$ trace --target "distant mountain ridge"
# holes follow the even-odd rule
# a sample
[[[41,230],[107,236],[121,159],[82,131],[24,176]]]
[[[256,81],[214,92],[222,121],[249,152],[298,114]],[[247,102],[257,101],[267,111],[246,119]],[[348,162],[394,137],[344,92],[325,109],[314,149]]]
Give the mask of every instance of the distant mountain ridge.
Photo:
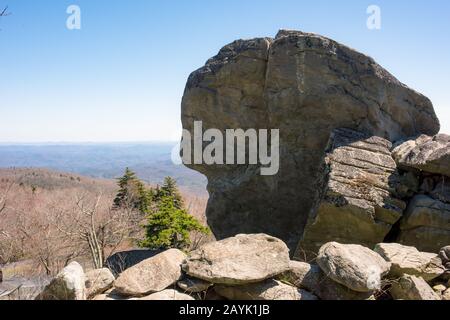
[[[167,176],[171,176],[176,179],[180,187],[199,194],[206,194],[206,178],[200,174],[183,166],[177,166],[171,162],[171,153],[175,143],[96,143],[62,144],[0,144],[0,168],[44,168],[78,174],[95,178],[105,178],[109,179],[119,177],[127,166],[135,171],[140,178],[150,184],[158,184]]]

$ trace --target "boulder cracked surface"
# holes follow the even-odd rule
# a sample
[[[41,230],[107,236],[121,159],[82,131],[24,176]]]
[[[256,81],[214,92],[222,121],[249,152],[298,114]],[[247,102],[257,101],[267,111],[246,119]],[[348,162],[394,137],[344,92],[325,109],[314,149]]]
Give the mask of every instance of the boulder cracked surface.
[[[260,176],[258,165],[230,166],[193,164],[188,167],[207,175],[210,198],[206,214],[211,228],[217,238],[221,239],[241,233],[266,233],[284,240],[292,251],[296,249],[311,210],[321,201],[319,188],[325,175],[323,160],[331,132],[337,128],[348,128],[393,141],[421,134],[436,135],[440,127],[430,100],[402,84],[369,57],[325,37],[296,31],[280,31],[276,38],[261,38],[236,41],[226,46],[203,67],[191,74],[187,83],[182,102],[182,118],[183,128],[193,132],[194,121],[202,121],[204,130],[214,128],[223,131],[227,129],[280,129],[280,170],[276,176]]]
[[[219,284],[235,285],[259,282],[272,277],[289,269],[289,252],[287,246],[279,239],[263,234],[255,234],[253,235],[240,235],[220,241],[207,244],[201,248],[190,253],[183,265],[183,270],[189,275],[212,283]]]
[[[335,129],[329,143],[326,160],[328,175],[323,190],[324,194],[317,210],[313,210],[313,214],[309,219],[301,242],[296,254],[297,257],[317,252],[322,245],[331,241],[350,244],[357,243],[372,248],[378,243],[383,241],[393,226],[401,217],[406,204],[393,196],[400,183],[400,177],[390,151],[392,145],[388,140],[377,137],[371,137],[350,129]]]

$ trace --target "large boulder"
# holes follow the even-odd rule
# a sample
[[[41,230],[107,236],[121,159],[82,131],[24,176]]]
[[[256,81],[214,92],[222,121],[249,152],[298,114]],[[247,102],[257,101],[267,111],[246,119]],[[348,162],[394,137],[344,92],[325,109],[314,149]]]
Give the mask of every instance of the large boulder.
[[[321,269],[318,265],[311,264],[297,261],[291,261],[290,265],[290,269],[286,272],[279,276],[279,279],[311,292],[323,300],[367,300],[372,296],[372,292],[366,293],[354,291],[330,279]]]
[[[402,220],[400,227],[401,230],[399,235],[398,242],[405,245],[413,246],[422,251],[431,252],[439,252],[440,248],[444,247],[450,243],[450,205],[434,199],[425,195],[416,195],[410,202]]]
[[[103,293],[110,289],[114,285],[115,278],[111,271],[107,268],[93,270],[86,272],[86,295],[88,299],[92,297]]]
[[[263,282],[238,286],[230,286],[218,285],[214,287],[215,291],[220,295],[230,300],[317,300],[317,297],[307,291],[288,285],[276,280],[270,279]]]
[[[127,296],[143,296],[164,290],[171,285],[176,283],[182,276],[181,265],[186,256],[183,252],[177,249],[170,249],[151,258],[147,259],[124,271],[117,279],[114,284],[116,291],[121,294]]]
[[[182,118],[183,128],[189,130],[194,140],[194,121],[202,121],[203,129],[217,129],[224,132],[228,129],[280,129],[280,164],[278,174],[271,176],[261,176],[260,165],[213,165],[186,163],[189,167],[206,175],[210,197],[206,213],[210,227],[217,238],[221,239],[241,233],[266,233],[284,240],[293,253],[303,233],[309,213],[320,201],[321,185],[325,175],[323,158],[331,132],[337,128],[349,128],[393,141],[420,134],[434,135],[438,133],[440,125],[429,99],[402,84],[371,58],[337,42],[319,35],[295,31],[281,30],[275,38],[261,38],[236,41],[224,47],[200,69],[192,73],[188,79],[182,102]]]
[[[388,274],[391,264],[386,261],[377,253],[365,247],[358,245],[346,245],[333,242],[324,245],[320,250],[317,259],[317,263],[328,277],[352,290],[359,292],[372,292],[381,289],[381,280],[384,275]]]
[[[372,248],[378,243],[383,241],[393,226],[401,217],[406,204],[393,196],[401,184],[401,178],[397,171],[396,164],[391,155],[390,150],[392,145],[388,140],[377,137],[373,137],[348,129],[338,129],[333,132],[330,140],[325,161],[329,172],[326,185],[323,191],[324,195],[317,210],[313,210],[296,254],[297,258],[305,254],[310,256],[317,252],[322,245],[331,241],[350,244],[361,244]]]
[[[259,282],[279,274],[289,269],[289,251],[286,245],[279,239],[263,234],[254,234],[250,235],[240,235],[220,241],[209,243],[197,250],[191,252],[183,265],[183,270],[189,275],[213,283],[235,285]]]
[[[44,288],[43,292],[38,295],[35,300],[86,300],[85,275],[82,266],[76,262],[71,262],[69,265],[62,269],[58,275]]]
[[[440,296],[430,287],[424,279],[415,276],[409,275],[405,275],[393,283],[390,292],[393,298],[397,300],[441,300]]]
[[[450,135],[439,134],[435,136],[420,135],[416,140],[409,140],[397,146],[393,151],[393,155],[398,164],[405,169],[413,168],[422,171],[430,173],[438,174],[450,177]]]
[[[438,277],[443,274],[444,270],[441,260],[438,255],[433,253],[419,252],[416,248],[393,243],[389,244],[385,243],[381,243],[375,247],[375,251],[383,257],[387,261],[391,263],[391,268],[389,274],[390,277],[396,278],[400,277],[404,274],[414,275],[418,277],[422,277],[425,281],[430,281]]]

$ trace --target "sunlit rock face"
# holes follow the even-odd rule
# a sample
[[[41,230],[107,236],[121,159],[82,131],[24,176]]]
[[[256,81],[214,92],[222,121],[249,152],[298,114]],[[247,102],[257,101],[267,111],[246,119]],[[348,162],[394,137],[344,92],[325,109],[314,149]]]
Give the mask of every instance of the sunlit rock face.
[[[339,128],[353,129],[367,136],[377,136],[392,142],[420,134],[435,135],[440,129],[439,123],[429,99],[402,84],[371,58],[332,40],[315,34],[281,30],[275,38],[262,38],[235,41],[221,49],[218,55],[208,60],[205,66],[194,72],[189,77],[182,102],[182,121],[184,129],[193,131],[194,121],[202,121],[204,130],[215,128],[222,130],[231,129],[280,129],[280,167],[278,173],[272,176],[261,176],[259,165],[222,165],[190,164],[189,167],[206,175],[210,197],[206,214],[211,228],[217,238],[221,239],[241,233],[266,233],[283,239],[289,246],[292,254],[302,236],[309,215],[320,203],[326,178],[325,151],[333,130]]]

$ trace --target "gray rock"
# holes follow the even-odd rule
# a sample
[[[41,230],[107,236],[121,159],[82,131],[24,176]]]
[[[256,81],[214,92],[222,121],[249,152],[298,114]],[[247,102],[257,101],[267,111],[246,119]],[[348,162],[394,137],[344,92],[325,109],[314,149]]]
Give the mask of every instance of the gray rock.
[[[251,235],[240,235],[220,241],[209,243],[197,250],[191,252],[183,265],[183,269],[188,275],[213,283],[235,285],[259,282],[279,274],[289,269],[289,251],[285,244],[279,239],[263,234],[255,234]]]
[[[442,176],[434,188],[431,192],[430,194],[433,198],[446,203],[450,205],[450,179]]]
[[[317,263],[328,277],[352,290],[359,292],[372,292],[381,289],[381,280],[384,275],[388,274],[390,267],[390,263],[385,261],[379,254],[365,247],[358,245],[345,245],[333,242],[324,245],[320,250],[317,259]]]
[[[425,195],[416,195],[410,202],[402,220],[400,227],[401,231],[397,242],[406,245],[416,247],[418,250],[428,252],[439,252],[439,249],[450,243],[450,205],[434,199]]]
[[[366,300],[370,298],[373,292],[364,293],[354,291],[332,280],[326,276],[319,266],[303,262],[291,261],[290,266],[290,270],[282,274],[279,278],[292,284],[299,288],[304,289],[313,293],[322,300]]]
[[[186,294],[178,292],[178,291],[171,289],[167,289],[165,290],[160,292],[154,293],[148,296],[140,298],[133,298],[129,300],[139,300],[148,301],[155,300],[159,301],[168,300],[195,300],[194,298]]]
[[[85,284],[86,278],[83,269],[79,263],[75,262],[71,262],[70,264],[60,271],[60,272],[45,288],[34,300],[86,300],[86,291]]]
[[[425,97],[401,83],[369,57],[325,37],[298,31],[281,31],[275,39],[263,38],[236,41],[226,46],[203,67],[191,74],[188,80],[182,102],[182,118],[183,128],[193,132],[194,121],[203,121],[203,130],[215,128],[220,130],[246,128],[280,130],[280,170],[276,176],[260,176],[260,165],[218,165],[190,164],[189,167],[206,175],[210,197],[206,213],[210,227],[217,238],[222,239],[241,233],[266,233],[284,240],[293,253],[300,240],[310,212],[320,201],[320,186],[325,175],[323,160],[330,134],[334,129],[343,127],[356,130],[393,141],[424,133],[431,135],[438,133],[440,126],[431,102]]]
[[[331,241],[350,244],[360,244],[372,248],[378,243],[383,241],[393,226],[401,217],[406,204],[392,195],[401,184],[401,178],[397,171],[396,164],[390,154],[391,142],[378,137],[371,137],[353,130],[345,129],[336,129],[333,133],[329,143],[326,160],[328,171],[327,183],[323,191],[324,195],[317,210],[313,211],[309,219],[300,245],[295,255],[298,258],[305,254],[309,257],[314,256],[322,245]]]
[[[399,165],[404,168],[411,168],[430,173],[439,174],[450,177],[450,135],[439,134],[433,137],[425,135],[420,136],[414,140],[409,140],[397,146],[393,151],[393,156]]]
[[[164,290],[171,285],[176,283],[182,276],[181,265],[186,257],[184,253],[177,249],[170,249],[153,257],[143,261],[132,267],[124,271],[117,279],[114,284],[114,286],[118,293],[127,296],[143,296]]]
[[[184,291],[182,292],[197,293],[205,291],[213,285],[209,282],[199,279],[192,278],[188,277],[185,277],[185,278],[177,282],[178,287]]]
[[[438,294],[435,293],[432,288],[428,285],[426,281],[421,278],[409,275],[405,275],[393,283],[390,292],[392,296],[395,300],[441,300]]]
[[[437,254],[421,252],[419,252],[416,248],[393,243],[389,244],[383,243],[377,245],[374,250],[379,254],[387,261],[391,263],[391,268],[389,274],[390,277],[396,278],[400,277],[404,274],[414,275],[418,277],[422,277],[425,281],[430,281],[438,277],[443,274],[444,270],[442,263]]]
[[[214,287],[215,291],[220,295],[230,300],[318,300],[315,296],[309,292],[283,283],[276,280],[270,279],[263,282],[238,286],[230,286],[218,285]]]
[[[86,272],[86,294],[88,298],[101,294],[112,288],[115,278],[111,271],[106,268],[102,268],[104,269],[99,269],[93,270]]]

